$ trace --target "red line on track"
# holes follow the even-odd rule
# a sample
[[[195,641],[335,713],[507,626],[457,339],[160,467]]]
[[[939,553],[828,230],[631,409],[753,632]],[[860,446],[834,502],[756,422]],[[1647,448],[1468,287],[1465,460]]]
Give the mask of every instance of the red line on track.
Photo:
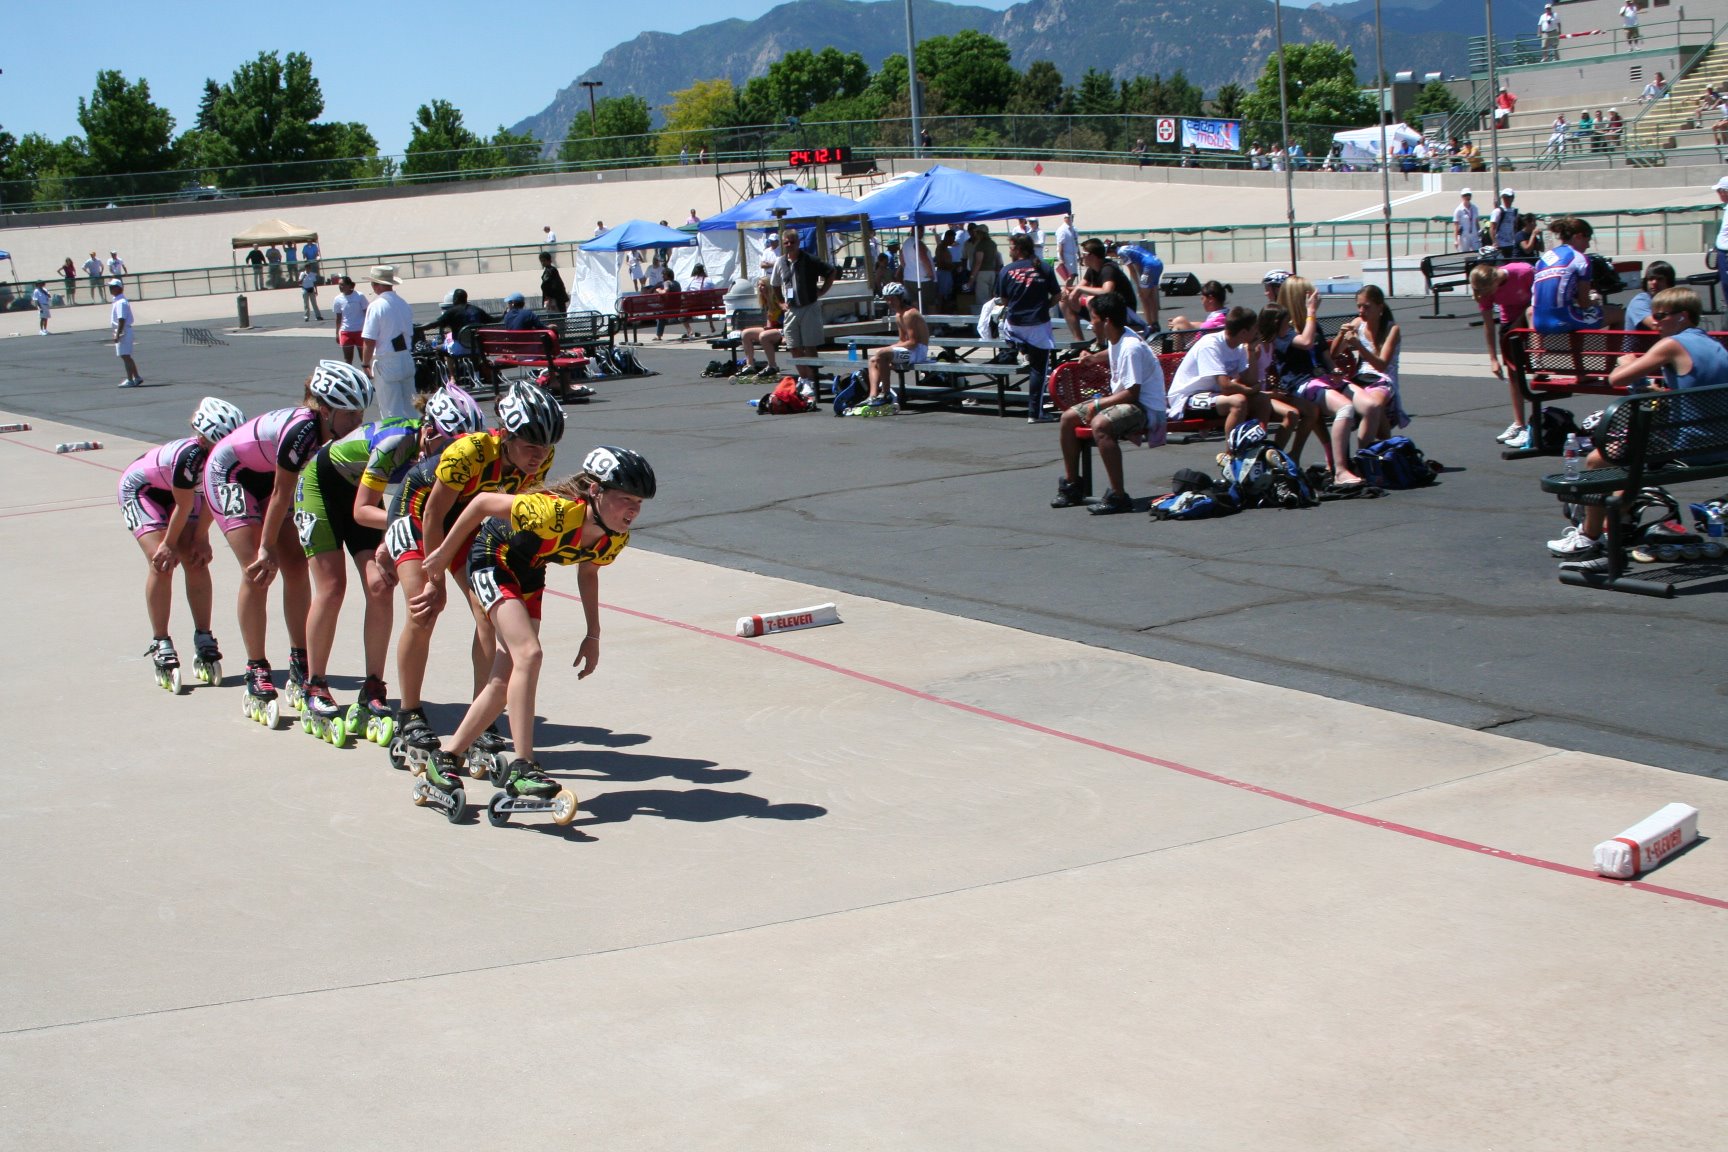
[[[1247,782],[930,693],[909,686],[752,639],[741,638],[701,626],[611,604],[602,605],[609,611],[750,647],[913,698],[1217,784],[1223,785],[1357,824],[1556,873],[1691,902],[1728,911],[1728,900],[1641,881],[1626,881],[1603,877],[1594,871],[1499,848],[1368,815]],[[580,597],[547,588],[547,594],[574,601]]]
[[[0,443],[11,445],[43,453],[47,455],[71,459],[84,464],[115,472],[123,472],[123,468],[85,457],[79,454],[67,453],[58,453],[50,449],[26,442],[3,437],[0,437]]]
[[[100,500],[87,503],[51,508],[46,508],[0,513],[0,519],[4,519],[77,510],[85,510],[104,507],[114,502],[110,500]]]

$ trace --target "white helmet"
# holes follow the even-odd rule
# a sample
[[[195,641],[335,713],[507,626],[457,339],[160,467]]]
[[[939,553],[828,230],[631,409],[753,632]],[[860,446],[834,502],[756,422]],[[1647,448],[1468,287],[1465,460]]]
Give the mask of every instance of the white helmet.
[[[366,375],[351,365],[341,361],[321,360],[314,372],[309,386],[312,393],[334,409],[351,410],[364,410],[373,400],[373,385]]]
[[[192,427],[205,439],[213,443],[236,430],[246,420],[239,407],[219,398],[205,396],[191,418]]]

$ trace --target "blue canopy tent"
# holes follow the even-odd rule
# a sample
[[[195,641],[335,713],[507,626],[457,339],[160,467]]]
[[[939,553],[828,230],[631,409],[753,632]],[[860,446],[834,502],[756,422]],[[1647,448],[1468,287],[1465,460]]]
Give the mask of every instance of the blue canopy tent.
[[[783,209],[784,218],[798,220],[821,217],[840,217],[834,223],[834,228],[857,228],[858,203],[848,198],[810,190],[795,184],[787,184],[742,202],[733,207],[701,221],[698,226],[699,231],[731,230],[741,225],[760,225],[759,230],[770,230],[780,216],[776,213]]]
[[[606,231],[581,244],[580,249],[586,252],[616,252],[650,248],[693,247],[697,242],[696,237],[688,233],[643,220],[631,220]]]
[[[971,221],[1066,214],[1071,211],[1071,202],[1006,180],[937,165],[918,176],[891,185],[859,201],[855,211],[867,214],[874,228],[900,228]]]

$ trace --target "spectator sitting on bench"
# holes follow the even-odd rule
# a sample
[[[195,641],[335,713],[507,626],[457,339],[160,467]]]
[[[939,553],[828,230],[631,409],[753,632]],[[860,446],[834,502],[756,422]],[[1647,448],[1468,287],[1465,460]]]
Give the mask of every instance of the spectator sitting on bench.
[[[1293,312],[1282,304],[1270,305],[1260,313],[1257,333],[1268,354],[1261,385],[1282,427],[1274,442],[1298,461],[1309,437],[1318,431],[1322,416],[1329,412],[1322,400],[1311,397],[1303,390],[1328,374],[1320,350],[1317,316],[1320,295],[1309,287],[1307,297],[1299,303],[1303,324],[1298,329]],[[1332,391],[1324,382],[1320,389]]]
[[[1500,356],[1502,329],[1523,326],[1531,303],[1534,269],[1530,264],[1516,262],[1499,265],[1479,263],[1472,267],[1469,276],[1470,289],[1482,316],[1486,345],[1495,377],[1505,377],[1505,372]],[[1528,447],[1525,398],[1517,382],[1509,383],[1513,422],[1495,439],[1518,448]]]
[[[1222,412],[1227,433],[1249,417],[1268,422],[1272,407],[1249,370],[1247,345],[1255,330],[1258,316],[1247,307],[1230,308],[1221,330],[1210,332],[1198,339],[1180,362],[1167,396],[1167,414],[1170,421],[1209,419]]]
[[[863,403],[868,406],[878,406],[888,403],[887,386],[888,372],[895,367],[908,368],[929,359],[929,331],[927,323],[919,310],[910,303],[905,285],[891,283],[882,288],[882,298],[894,312],[898,339],[894,344],[877,348],[870,353],[868,367],[869,394]]]
[[[1288,271],[1281,269],[1274,269],[1269,271],[1263,276],[1262,284],[1266,297],[1267,304],[1280,306],[1282,285],[1293,275]]]
[[[1368,283],[1356,296],[1358,316],[1344,324],[1331,345],[1330,356],[1350,395],[1350,405],[1335,412],[1331,432],[1334,483],[1341,486],[1360,485],[1363,479],[1348,467],[1351,422],[1357,422],[1358,443],[1365,446],[1389,436],[1393,426],[1406,424],[1397,393],[1401,332],[1379,286]]]
[[[681,293],[681,287],[669,265],[664,268],[662,279],[654,291],[660,295],[675,295]],[[662,339],[667,322],[667,318],[658,318],[656,322],[656,331],[654,339],[658,341]],[[683,317],[684,339],[692,339],[694,334],[688,317]]]
[[[1671,287],[1655,295],[1650,314],[1662,338],[1640,356],[1622,359],[1609,375],[1610,384],[1638,388],[1647,376],[1660,369],[1664,381],[1651,387],[1657,390],[1680,390],[1728,384],[1728,352],[1708,333],[1699,328],[1703,308],[1698,296],[1690,287]],[[1547,545],[1551,555],[1570,561],[1590,560],[1600,555],[1607,516],[1606,503],[1585,504],[1583,526],[1571,529]],[[1585,469],[1596,469],[1610,466],[1600,449],[1593,449],[1585,459]]]
[[[776,360],[776,351],[783,343],[783,331],[777,327],[751,327],[740,332],[741,348],[746,366],[736,373],[736,379],[756,376],[775,377],[780,373]],[[758,346],[765,352],[766,364],[758,368],[755,362],[755,352]]]
[[[1082,272],[1078,282],[1061,292],[1061,308],[1074,340],[1083,340],[1079,320],[1085,315],[1090,303],[1108,294],[1115,294],[1122,300],[1127,317],[1127,326],[1137,330],[1144,328],[1140,317],[1129,310],[1136,298],[1134,283],[1116,263],[1108,259],[1104,242],[1092,237],[1081,244]]]
[[[1131,511],[1131,501],[1125,490],[1120,441],[1144,435],[1147,446],[1158,447],[1166,441],[1165,381],[1157,356],[1139,336],[1126,328],[1127,309],[1124,300],[1111,291],[1091,299],[1090,318],[1095,333],[1106,342],[1112,392],[1077,404],[1062,414],[1058,430],[1065,472],[1052,507],[1067,507],[1084,503],[1079,480],[1079,444],[1076,433],[1082,422],[1090,427],[1099,458],[1105,469],[1110,487],[1090,510],[1093,514],[1111,514]]]
[[[693,268],[690,276],[684,286],[686,291],[691,292],[705,291],[712,286],[703,264],[697,263]],[[709,335],[716,334],[714,318],[711,314],[707,319]]]
[[[1533,279],[1531,312],[1532,326],[1538,333],[1555,334],[1617,326],[1621,318],[1620,309],[1605,309],[1601,298],[1593,289],[1587,252],[1593,232],[1587,221],[1564,215],[1552,221],[1548,229],[1560,243],[1537,260]]]
[[[499,326],[508,330],[529,330],[546,328],[546,324],[533,310],[527,307],[525,296],[519,292],[512,292],[505,297],[505,311]]]
[[[1653,261],[1647,267],[1642,276],[1642,290],[1626,304],[1624,314],[1624,326],[1627,331],[1648,330],[1657,330],[1659,326],[1652,316],[1654,296],[1665,290],[1676,286],[1677,275],[1672,265],[1664,261]]]
[[[445,295],[441,303],[442,313],[434,320],[424,326],[428,329],[436,328],[445,335],[441,344],[446,353],[463,356],[471,354],[471,350],[460,342],[459,335],[466,328],[494,324],[498,318],[469,303],[465,289],[455,288]]]
[[[1205,314],[1199,322],[1183,316],[1174,317],[1170,325],[1171,331],[1214,330],[1224,327],[1227,313],[1226,299],[1232,288],[1215,280],[1208,280],[1201,285],[1199,296]]]

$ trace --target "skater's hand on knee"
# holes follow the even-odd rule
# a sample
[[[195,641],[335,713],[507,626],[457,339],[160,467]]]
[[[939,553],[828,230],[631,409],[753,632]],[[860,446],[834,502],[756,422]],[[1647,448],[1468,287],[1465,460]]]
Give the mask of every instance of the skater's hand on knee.
[[[177,560],[174,552],[165,541],[152,553],[151,564],[154,570],[160,573],[169,572],[176,566]]]
[[[380,575],[383,585],[386,590],[394,589],[399,582],[397,573],[386,546],[381,544],[374,555],[374,561]]]
[[[443,610],[445,599],[445,592],[443,580],[436,580],[427,584],[410,602],[411,615],[417,620],[424,622],[434,617]]]
[[[600,640],[598,636],[591,635],[584,638],[580,646],[578,654],[572,666],[579,668],[578,680],[585,678],[596,670],[599,658]]]
[[[277,571],[277,564],[274,556],[269,548],[261,546],[256,558],[246,569],[247,579],[256,584],[266,585],[272,581]]]

